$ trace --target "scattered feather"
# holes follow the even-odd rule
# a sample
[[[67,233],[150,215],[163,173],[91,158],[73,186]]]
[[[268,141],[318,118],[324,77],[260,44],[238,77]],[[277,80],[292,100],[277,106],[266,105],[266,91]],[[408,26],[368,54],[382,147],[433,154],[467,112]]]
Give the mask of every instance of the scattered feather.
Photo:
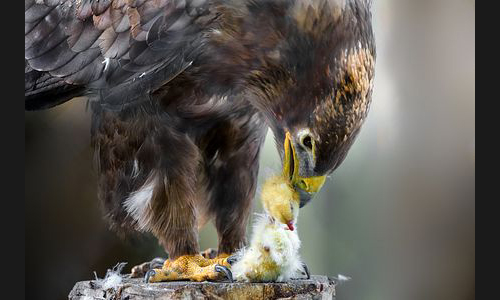
[[[122,270],[127,263],[123,262],[116,265],[111,269],[108,269],[104,278],[102,279],[98,278],[98,277],[95,271],[94,273],[95,277],[95,283],[98,287],[103,289],[104,290],[112,289],[116,291],[121,283],[124,276],[121,273]]]
[[[351,277],[340,274],[338,274],[336,278],[335,276],[334,278],[337,282],[341,284],[351,280],[352,279]]]

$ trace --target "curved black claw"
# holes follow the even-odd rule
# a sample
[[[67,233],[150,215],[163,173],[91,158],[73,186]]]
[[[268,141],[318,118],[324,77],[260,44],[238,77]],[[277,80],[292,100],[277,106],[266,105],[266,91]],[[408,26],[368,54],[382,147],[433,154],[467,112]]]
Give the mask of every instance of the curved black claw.
[[[139,265],[134,266],[131,270],[131,278],[137,278],[144,277],[147,272],[151,269],[161,269],[166,259],[161,257],[158,257],[148,262],[143,263]]]
[[[302,263],[302,265],[306,274],[308,280],[311,278],[308,266],[306,265],[308,264]]]
[[[161,268],[165,262],[166,260],[167,259],[160,257],[156,257],[158,258],[154,258],[150,263],[149,269],[154,269]]]
[[[225,267],[226,266],[222,266],[218,264],[216,265],[215,266],[215,271],[220,273],[224,273],[225,275],[231,283],[234,282],[233,278],[232,273],[229,268]]]
[[[151,277],[156,275],[156,274],[155,270],[152,270],[152,269],[148,271],[147,272],[144,279],[145,283],[149,283],[149,281]]]
[[[232,255],[230,256],[225,260],[232,266],[235,263],[237,262],[237,257],[234,255]]]

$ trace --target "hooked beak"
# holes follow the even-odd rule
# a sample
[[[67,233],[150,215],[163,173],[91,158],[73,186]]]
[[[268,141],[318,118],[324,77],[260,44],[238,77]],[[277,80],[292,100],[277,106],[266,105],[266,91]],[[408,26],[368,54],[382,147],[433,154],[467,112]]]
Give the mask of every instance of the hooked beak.
[[[290,179],[291,184],[298,193],[300,198],[300,207],[302,207],[310,201],[313,197],[321,188],[326,180],[326,176],[321,176],[301,177],[299,174],[300,161],[299,160],[289,132],[286,132],[284,147],[283,176]]]

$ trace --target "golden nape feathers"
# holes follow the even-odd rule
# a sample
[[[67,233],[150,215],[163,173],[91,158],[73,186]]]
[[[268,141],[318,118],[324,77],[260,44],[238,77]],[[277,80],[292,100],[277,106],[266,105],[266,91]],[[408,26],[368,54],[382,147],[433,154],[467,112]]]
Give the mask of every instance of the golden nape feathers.
[[[266,213],[258,216],[254,224],[253,235],[249,246],[238,251],[235,256],[236,262],[231,267],[235,280],[246,282],[270,282],[274,281],[281,282],[287,281],[293,278],[299,278],[309,274],[301,261],[299,254],[300,242],[297,232],[293,225],[297,221],[299,206],[299,201],[298,197],[285,178],[277,176],[267,180],[262,189],[261,198]]]

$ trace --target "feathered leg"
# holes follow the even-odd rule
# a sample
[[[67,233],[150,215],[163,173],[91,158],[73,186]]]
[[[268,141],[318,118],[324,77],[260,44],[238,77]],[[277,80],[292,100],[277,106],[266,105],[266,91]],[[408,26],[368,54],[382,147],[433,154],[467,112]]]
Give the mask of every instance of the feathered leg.
[[[237,166],[242,163],[241,158],[249,158],[245,155],[242,157],[236,157],[229,161],[226,167],[218,170],[217,178],[224,182],[223,185],[214,187],[212,196],[213,206],[218,207],[214,212],[215,216],[215,224],[218,234],[219,239],[218,246],[218,253],[225,255],[231,254],[242,247],[246,244],[245,234],[249,216],[252,207],[252,203],[255,193],[258,168],[258,160],[252,165]]]
[[[141,114],[131,114],[127,111],[114,112],[102,110],[97,105],[94,109],[93,143],[96,150],[96,157],[100,179],[100,196],[114,229],[134,229],[146,232],[152,232],[163,246],[170,257],[164,264],[147,263],[138,268],[134,268],[136,276],[149,269],[157,270],[158,276],[150,276],[150,281],[169,280],[201,280],[218,278],[225,275],[224,269],[216,266],[218,261],[205,260],[199,255],[196,200],[197,178],[200,165],[200,156],[198,148],[189,137],[157,122],[155,118],[141,119]],[[178,275],[166,278],[159,276],[166,272]],[[178,269],[182,266],[188,267]]]
[[[153,269],[146,274],[146,281],[151,282],[179,280],[186,280],[199,281],[220,279],[225,276],[232,280],[228,265],[225,261],[216,259],[206,259],[199,254],[197,223],[196,193],[199,167],[200,161],[197,147],[192,142],[190,138],[184,135],[171,135],[167,140],[163,134],[161,139],[156,142],[176,148],[179,154],[175,157],[165,154],[162,158],[163,181],[155,187],[149,208],[149,215],[144,218],[148,227],[159,240],[169,254],[169,258],[165,262],[161,268]]]
[[[226,123],[216,131],[210,145],[217,145],[215,154],[207,160],[206,169],[210,199],[208,205],[210,214],[214,216],[219,239],[218,251],[219,257],[227,257],[246,244],[245,232],[255,193],[259,164],[259,153],[265,137],[266,127],[252,117],[242,120],[234,120],[230,123]]]

